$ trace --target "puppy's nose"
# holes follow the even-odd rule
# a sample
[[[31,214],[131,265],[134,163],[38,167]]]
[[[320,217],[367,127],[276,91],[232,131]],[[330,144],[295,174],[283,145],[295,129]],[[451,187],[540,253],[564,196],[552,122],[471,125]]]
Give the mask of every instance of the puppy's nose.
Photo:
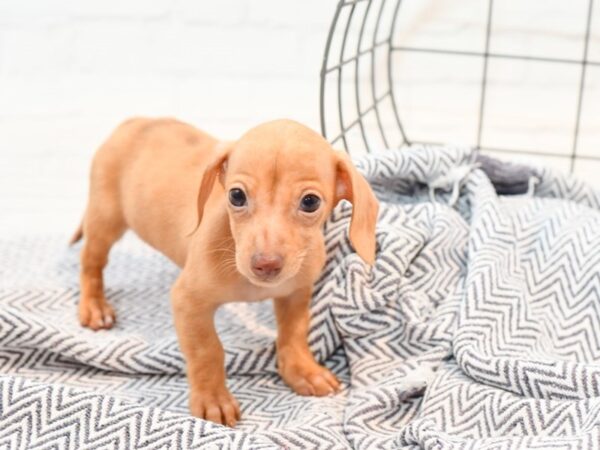
[[[277,254],[268,254],[258,253],[253,255],[251,262],[253,272],[257,277],[265,279],[277,276],[281,271],[283,264],[283,258]]]

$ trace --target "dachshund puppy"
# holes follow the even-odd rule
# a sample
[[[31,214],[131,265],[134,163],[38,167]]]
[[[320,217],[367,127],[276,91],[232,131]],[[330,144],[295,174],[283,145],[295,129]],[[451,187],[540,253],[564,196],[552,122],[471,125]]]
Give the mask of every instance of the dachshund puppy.
[[[358,173],[345,153],[335,151],[320,135],[300,124],[289,120],[279,120],[263,124],[249,131],[236,142],[222,142],[187,124],[175,120],[135,118],[123,123],[97,151],[92,164],[89,199],[82,225],[73,238],[74,242],[85,236],[81,257],[81,296],[79,304],[79,317],[81,324],[94,330],[110,328],[115,324],[115,312],[104,296],[103,273],[111,247],[129,227],[143,240],[164,254],[182,269],[171,291],[172,308],[178,340],[185,359],[190,391],[189,405],[192,415],[233,427],[240,418],[240,407],[225,385],[224,352],[213,322],[216,309],[226,302],[273,299],[278,331],[276,344],[278,371],[285,382],[298,394],[322,396],[335,392],[340,384],[331,372],[316,362],[308,346],[309,308],[313,284],[319,276],[326,258],[322,227],[333,207],[343,198],[354,204],[349,234],[354,249],[366,263],[373,264],[375,255],[375,231],[378,203],[366,180]]]

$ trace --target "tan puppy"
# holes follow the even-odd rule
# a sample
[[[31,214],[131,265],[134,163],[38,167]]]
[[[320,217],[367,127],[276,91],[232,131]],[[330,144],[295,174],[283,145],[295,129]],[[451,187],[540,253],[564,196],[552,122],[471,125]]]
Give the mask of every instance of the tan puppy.
[[[174,261],[183,270],[172,289],[172,306],[179,343],[186,362],[190,393],[190,408],[193,415],[232,427],[240,417],[239,405],[226,387],[223,349],[214,327],[213,317],[219,305],[234,301],[255,301],[273,297],[278,330],[276,346],[278,370],[284,381],[298,394],[323,396],[336,391],[340,384],[334,375],[315,361],[307,343],[312,287],[324,265],[325,253],[322,226],[334,206],[343,198],[354,204],[349,237],[358,254],[371,265],[375,255],[375,226],[378,210],[378,203],[367,182],[355,169],[344,153],[334,151],[320,135],[295,122],[283,120],[263,124],[249,131],[237,142],[223,143],[189,125],[170,119],[140,119],[124,122],[97,152],[92,165],[89,201],[81,229],[74,235],[73,242],[86,235],[81,255],[81,294],[79,316],[81,324],[95,330],[112,327],[116,315],[104,295],[102,274],[111,247],[129,227],[133,229],[142,239]]]

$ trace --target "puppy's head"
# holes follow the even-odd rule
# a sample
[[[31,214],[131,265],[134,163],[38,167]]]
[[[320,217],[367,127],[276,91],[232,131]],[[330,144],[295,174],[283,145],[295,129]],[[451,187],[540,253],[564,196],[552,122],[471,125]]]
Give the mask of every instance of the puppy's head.
[[[365,262],[372,265],[375,255],[375,227],[378,210],[378,203],[366,180],[358,173],[345,153],[336,151],[317,133],[293,121],[279,120],[261,125],[247,132],[239,141],[224,146],[216,158],[207,168],[204,174],[198,199],[198,214],[201,221],[205,203],[217,178],[224,187],[231,229],[236,249],[236,265],[239,272],[255,285],[274,286],[298,275],[313,263],[311,259],[323,246],[322,226],[334,206],[343,198],[354,204],[350,230],[350,239],[355,249]]]

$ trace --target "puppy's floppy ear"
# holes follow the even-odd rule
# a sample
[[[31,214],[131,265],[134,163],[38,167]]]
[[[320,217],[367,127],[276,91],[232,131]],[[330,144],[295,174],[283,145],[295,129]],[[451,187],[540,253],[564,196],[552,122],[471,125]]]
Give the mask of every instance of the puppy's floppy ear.
[[[230,153],[233,146],[233,142],[220,142],[215,149],[215,156],[211,162],[206,167],[203,174],[197,198],[197,223],[191,234],[192,234],[197,230],[201,223],[206,203],[213,189],[215,181],[219,178],[221,183],[223,183],[227,162]]]
[[[351,243],[359,256],[369,265],[373,265],[375,259],[376,243],[375,231],[379,208],[379,204],[368,182],[356,169],[347,155],[343,152],[335,151],[336,169],[336,203],[344,198],[352,203],[353,207],[349,234]]]

